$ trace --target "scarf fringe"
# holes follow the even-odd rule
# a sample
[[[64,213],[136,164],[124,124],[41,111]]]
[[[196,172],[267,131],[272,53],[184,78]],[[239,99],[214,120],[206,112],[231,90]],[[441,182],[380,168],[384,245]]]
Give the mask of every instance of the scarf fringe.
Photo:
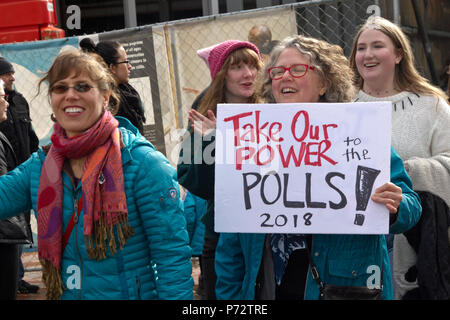
[[[108,224],[107,221],[111,221],[111,214],[102,212],[99,220],[94,223],[94,227],[93,236],[85,236],[86,248],[90,259],[102,260],[106,258],[106,254],[109,248],[111,255],[114,255],[117,251],[116,237],[114,235],[114,226],[116,231],[120,249],[122,249],[125,244],[127,239],[134,235],[134,231],[128,222],[127,213],[121,213],[118,217],[119,221],[113,224],[112,223]]]
[[[59,300],[61,297],[64,289],[60,273],[60,270],[55,267],[49,260],[39,259],[43,269],[42,274],[42,279],[47,289],[46,296],[47,300]]]
[[[94,225],[94,236],[86,236],[85,239],[87,251],[90,259],[94,259],[98,260],[105,259],[108,248],[112,256],[117,252],[117,246],[114,234],[114,226],[116,229],[120,249],[122,249],[125,244],[127,239],[134,235],[134,231],[128,222],[127,214],[125,213],[119,215],[119,221],[115,224],[107,224],[107,213],[102,213],[101,218]],[[47,289],[47,293],[46,296],[47,300],[59,300],[63,293],[64,288],[61,277],[60,270],[56,268],[49,260],[39,259],[43,269],[42,274],[42,279]]]

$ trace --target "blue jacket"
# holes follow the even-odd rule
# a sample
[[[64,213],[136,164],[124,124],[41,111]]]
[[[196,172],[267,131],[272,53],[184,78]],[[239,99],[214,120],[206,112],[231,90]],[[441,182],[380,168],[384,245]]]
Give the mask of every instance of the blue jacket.
[[[373,266],[377,266],[379,272],[383,271],[383,299],[393,299],[392,282],[385,235],[313,234],[312,239],[312,257],[323,282],[329,284],[347,286],[367,286],[368,280],[374,273]],[[217,276],[216,289],[216,295],[218,299],[236,299],[251,300],[255,298],[255,290],[257,276],[261,265],[266,234],[230,233],[221,233],[216,251],[215,268]],[[404,168],[402,160],[392,147],[391,149],[391,182],[402,188],[403,196],[398,212],[397,219],[390,227],[390,233],[402,233],[415,225],[419,219],[421,214],[420,198],[412,189],[412,183]],[[319,289],[309,269],[306,282],[305,299],[312,300],[319,299]]]
[[[190,241],[190,245],[192,249],[192,256],[200,256],[202,253],[204,241],[205,226],[201,220],[201,219],[206,212],[206,200],[194,195],[187,191],[184,201],[184,213],[187,224],[187,229],[189,236]]]
[[[83,233],[83,214],[73,229],[67,247],[63,253],[61,267],[61,276],[65,289],[61,299],[193,299],[193,281],[191,276],[192,268],[190,260],[191,254],[183,211],[183,205],[179,195],[176,172],[164,156],[139,134],[137,130],[125,119],[118,117],[125,146],[122,150],[122,159],[125,190],[127,198],[128,218],[135,235],[129,238],[124,247],[112,256],[108,251],[106,260],[90,260],[87,253]],[[35,212],[41,169],[46,156],[42,150],[38,150],[24,163],[9,173],[0,177],[0,219],[33,208]],[[70,178],[63,171],[63,233],[74,211],[74,202],[78,200],[82,192],[80,182],[74,191]]]

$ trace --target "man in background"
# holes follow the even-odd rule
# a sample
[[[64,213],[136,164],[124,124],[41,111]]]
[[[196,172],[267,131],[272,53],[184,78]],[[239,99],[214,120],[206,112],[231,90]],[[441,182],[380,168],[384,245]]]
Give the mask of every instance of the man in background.
[[[0,57],[0,77],[4,82],[4,86],[5,92],[9,106],[7,110],[7,119],[0,124],[0,131],[7,137],[13,148],[17,158],[18,166],[28,159],[30,155],[38,149],[39,140],[32,126],[30,116],[29,105],[24,96],[14,89],[15,73],[13,65],[3,57]],[[18,282],[18,289],[19,293],[37,293],[39,287],[31,284],[23,280],[24,272],[24,267],[20,258],[20,272]],[[29,237],[32,242],[32,235],[30,223],[30,213],[29,211],[24,213],[27,221]],[[19,254],[22,255],[22,246]]]

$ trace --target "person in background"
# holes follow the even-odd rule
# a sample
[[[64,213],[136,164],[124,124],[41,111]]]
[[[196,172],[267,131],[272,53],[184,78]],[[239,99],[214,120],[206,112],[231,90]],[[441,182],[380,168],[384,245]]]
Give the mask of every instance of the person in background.
[[[202,265],[201,261],[202,259],[202,253],[204,241],[204,237],[205,227],[201,220],[201,219],[206,212],[206,200],[194,195],[187,190],[186,189],[184,196],[184,214],[186,221],[187,225],[187,229],[189,236],[190,241],[189,244],[192,250],[192,257],[197,257],[199,261],[200,272],[198,280],[198,291],[201,296],[204,288],[203,286]]]
[[[139,131],[143,136],[144,132],[144,125],[146,120],[142,103],[139,93],[135,89],[129,82],[130,78],[130,72],[132,67],[128,58],[125,50],[119,42],[115,41],[101,41],[96,46],[92,39],[88,38],[85,38],[80,41],[80,48],[84,51],[98,54],[104,61],[108,67],[116,82],[120,98],[118,110],[116,116],[120,116],[129,120]],[[111,103],[116,104],[116,100],[112,98]]]
[[[15,300],[17,295],[18,288],[18,284],[17,280],[19,273],[20,252],[19,247],[25,243],[30,243],[27,235],[23,217],[19,216],[10,219],[0,220],[0,300]],[[6,174],[10,170],[16,166],[17,162],[13,148],[4,134],[0,132],[0,175]],[[4,82],[0,78],[0,122],[7,120],[7,112],[8,104],[6,95],[4,89]]]
[[[449,56],[446,60],[444,65],[441,71],[439,76],[440,84],[440,88],[445,92],[449,98],[447,101],[450,102],[450,86],[449,88],[450,80],[450,58]]]
[[[9,173],[0,177],[0,219],[5,219],[32,208],[36,212],[38,232],[38,253],[42,268],[43,280],[47,290],[47,299],[193,299],[193,288],[191,255],[175,169],[170,165],[169,161],[138,133],[137,129],[125,118],[113,116],[109,108],[109,98],[113,94],[114,80],[111,75],[93,55],[84,53],[76,49],[61,51],[40,83],[47,81],[49,98],[55,122],[51,139],[52,143],[32,154],[31,158]]]
[[[7,119],[0,124],[0,130],[6,137],[12,146],[17,160],[16,166],[26,161],[30,156],[34,152],[38,149],[39,144],[39,140],[32,126],[29,105],[25,97],[14,88],[15,76],[15,71],[13,66],[5,57],[0,57],[0,78],[4,83],[4,87],[9,106],[7,112]],[[39,287],[31,284],[23,279],[25,271],[21,258],[19,264],[18,291],[23,294],[38,293]],[[32,232],[30,222],[30,212],[25,212],[23,217],[27,223],[27,232],[32,244]],[[19,246],[19,255],[22,256],[23,246]]]
[[[258,101],[255,91],[255,83],[258,72],[262,67],[261,59],[258,48],[250,42],[235,40],[229,40],[196,52],[206,63],[210,71],[212,81],[209,87],[197,98],[189,112],[189,135],[183,141],[177,168],[179,183],[195,195],[207,200],[207,211],[202,220],[205,225],[205,233],[204,246],[202,254],[202,271],[206,300],[216,300],[215,290],[216,276],[214,266],[215,250],[219,236],[214,230],[214,153],[204,151],[215,145],[214,139],[215,129],[215,117],[218,103],[254,103]],[[207,154],[211,157],[208,158],[202,156]],[[199,164],[196,159],[200,159]]]
[[[382,284],[382,299],[392,299],[392,292],[385,235],[316,234],[312,235],[287,234],[221,233],[216,251],[216,271],[217,275],[216,292],[218,299],[297,300],[321,299],[321,292],[311,272],[308,251],[321,279],[325,284],[351,287],[358,286],[367,287],[367,280],[373,273],[367,273],[368,267],[374,265],[379,266],[380,274],[378,284]],[[266,70],[260,96],[268,103],[343,102],[350,102],[354,96],[354,89],[351,78],[352,72],[341,48],[321,40],[302,36],[292,36],[285,39],[273,49]],[[405,171],[401,160],[393,149],[391,149],[391,181],[376,189],[371,196],[371,200],[385,206],[392,217],[391,232],[402,232],[413,226],[420,217],[420,205],[418,197],[411,189],[411,183]]]
[[[446,78],[446,83],[445,88],[446,86],[446,90],[447,98],[448,96],[447,102],[450,103],[450,61],[445,68]]]
[[[447,69],[447,74],[448,78],[447,83],[447,96],[449,97],[448,100],[449,104],[450,102],[450,64]]]
[[[256,45],[258,48],[263,59],[263,62],[266,63],[269,57],[271,50],[280,42],[277,40],[272,40],[272,34],[270,28],[266,25],[255,25],[249,30],[248,37],[248,41]]]
[[[450,299],[450,253],[449,246],[450,224],[448,220],[450,201],[450,108],[447,102],[448,97],[441,89],[432,85],[417,72],[414,63],[414,58],[410,43],[403,31],[393,23],[381,17],[370,17],[360,29],[355,38],[350,59],[351,66],[355,74],[355,83],[359,91],[355,101],[392,101],[392,145],[397,150],[412,181],[413,189],[421,196],[423,212],[420,222],[415,229],[407,233],[395,235],[393,247],[393,275],[396,286],[396,299]],[[440,223],[433,221],[434,217],[440,217]]]

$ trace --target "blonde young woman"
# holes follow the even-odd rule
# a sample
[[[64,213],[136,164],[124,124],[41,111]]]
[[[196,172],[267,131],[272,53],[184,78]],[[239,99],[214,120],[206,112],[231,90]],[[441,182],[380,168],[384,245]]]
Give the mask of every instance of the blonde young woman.
[[[445,93],[432,85],[418,73],[414,65],[414,58],[410,43],[400,28],[386,19],[379,17],[371,17],[360,29],[355,38],[350,60],[351,66],[355,74],[355,84],[359,90],[356,101],[392,101],[392,145],[403,159],[405,167],[412,181],[414,190],[420,194],[424,211],[416,232],[403,235],[396,235],[394,241],[394,277],[396,285],[396,298],[441,298],[450,299],[450,278],[450,254],[448,248],[448,225],[442,225],[443,231],[437,227],[423,229],[429,220],[424,220],[439,212],[429,212],[430,202],[442,207],[441,213],[445,219],[450,203],[450,110]],[[436,245],[435,241],[443,245],[445,249],[440,254],[433,254],[430,250]],[[417,251],[420,232],[423,246],[430,249]],[[423,283],[420,289],[418,280]]]
[[[190,136],[184,140],[177,169],[179,182],[193,194],[207,200],[207,211],[202,220],[205,225],[205,239],[202,256],[202,269],[205,291],[205,299],[210,300],[216,299],[215,290],[216,276],[214,266],[215,250],[219,236],[214,230],[214,155],[204,150],[210,150],[214,143],[215,117],[218,103],[255,103],[258,99],[255,93],[256,76],[262,67],[260,53],[256,46],[249,42],[236,40],[229,40],[198,51],[198,55],[205,61],[210,71],[212,83],[195,101],[189,113]],[[202,143],[196,150],[196,140]],[[210,159],[204,158],[205,154]],[[198,140],[193,137],[198,136]]]
[[[323,282],[330,285],[361,287],[367,286],[367,281],[370,276],[367,272],[369,266],[377,265],[382,271],[382,299],[392,299],[392,292],[385,236],[378,235],[316,234],[312,235],[286,234],[223,233],[220,237],[216,253],[216,266],[217,278],[216,289],[217,297],[221,299],[276,299],[282,300],[321,299],[321,291],[312,276],[306,247],[312,252],[312,258]],[[265,101],[271,103],[332,102],[350,102],[354,96],[354,88],[351,81],[352,72],[341,48],[321,40],[302,36],[293,36],[285,39],[273,49],[266,70],[262,90],[262,96]],[[391,181],[378,188],[371,197],[372,201],[385,205],[395,222],[389,226],[392,232],[402,232],[413,226],[420,216],[420,208],[418,196],[411,190],[411,183],[396,152],[391,150]]]

